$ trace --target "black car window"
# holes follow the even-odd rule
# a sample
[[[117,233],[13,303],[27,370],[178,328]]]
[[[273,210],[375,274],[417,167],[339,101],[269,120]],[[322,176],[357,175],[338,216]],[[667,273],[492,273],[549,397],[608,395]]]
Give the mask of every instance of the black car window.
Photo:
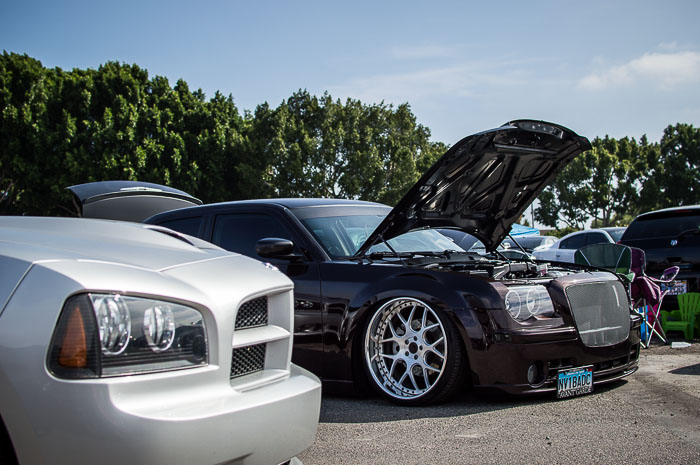
[[[652,216],[648,218],[643,218],[633,221],[627,229],[623,237],[626,240],[657,238],[663,237],[668,238],[676,238],[682,233],[690,235],[689,231],[695,231],[700,230],[700,214],[692,212],[696,214],[678,214],[677,216],[667,215]]]
[[[291,239],[291,234],[274,218],[264,214],[227,214],[216,216],[212,238],[213,243],[227,250],[236,252],[254,258],[260,258],[255,251],[256,242],[263,238],[273,238]]]
[[[561,249],[578,249],[584,247],[586,244],[586,239],[585,234],[577,234],[566,239],[562,241],[559,247]]]
[[[202,217],[198,216],[199,217],[191,217],[165,221],[158,224],[161,226],[169,228],[184,234],[186,234],[197,237],[198,235]]]
[[[601,243],[609,243],[610,241],[607,236],[603,233],[599,232],[592,232],[581,236],[586,236],[586,245],[591,245]]]

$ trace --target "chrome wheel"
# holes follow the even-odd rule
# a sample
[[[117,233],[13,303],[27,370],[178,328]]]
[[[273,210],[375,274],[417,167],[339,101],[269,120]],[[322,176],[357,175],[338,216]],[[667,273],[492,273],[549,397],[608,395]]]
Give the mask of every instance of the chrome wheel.
[[[433,390],[442,377],[446,367],[448,342],[446,330],[436,312],[426,304],[416,299],[403,297],[391,300],[382,305],[373,316],[366,328],[365,341],[365,357],[368,370],[377,386],[384,393],[392,398],[408,400],[420,398]]]

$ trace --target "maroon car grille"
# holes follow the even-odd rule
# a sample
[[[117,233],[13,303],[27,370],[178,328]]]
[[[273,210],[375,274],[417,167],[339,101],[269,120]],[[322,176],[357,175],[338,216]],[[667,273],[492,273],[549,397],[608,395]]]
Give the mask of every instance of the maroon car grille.
[[[241,329],[268,325],[268,306],[267,297],[263,296],[246,302],[241,305],[237,313],[235,324],[235,329]]]
[[[566,288],[566,293],[579,334],[584,345],[591,347],[609,346],[622,342],[628,338],[630,327],[629,304],[624,286],[619,281],[605,281],[573,285]]]
[[[230,379],[264,370],[266,343],[233,349],[231,366]]]

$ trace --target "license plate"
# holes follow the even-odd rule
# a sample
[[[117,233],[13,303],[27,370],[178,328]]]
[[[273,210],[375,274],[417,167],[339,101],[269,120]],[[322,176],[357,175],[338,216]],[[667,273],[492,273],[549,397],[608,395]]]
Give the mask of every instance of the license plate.
[[[668,295],[678,295],[683,294],[687,292],[687,280],[675,281],[672,285],[669,285],[662,283],[660,285],[662,291],[668,290]]]
[[[590,393],[593,391],[593,366],[588,366],[558,371],[557,398],[565,398]]]

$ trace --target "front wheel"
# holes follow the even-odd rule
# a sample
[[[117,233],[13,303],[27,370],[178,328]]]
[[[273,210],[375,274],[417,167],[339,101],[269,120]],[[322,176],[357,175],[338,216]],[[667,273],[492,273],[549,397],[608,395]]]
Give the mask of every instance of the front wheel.
[[[440,402],[454,394],[460,386],[466,371],[464,351],[452,322],[440,310],[435,310],[420,300],[407,297],[402,297],[390,300],[381,305],[368,320],[364,330],[364,362],[371,382],[378,392],[396,403],[417,405]]]

